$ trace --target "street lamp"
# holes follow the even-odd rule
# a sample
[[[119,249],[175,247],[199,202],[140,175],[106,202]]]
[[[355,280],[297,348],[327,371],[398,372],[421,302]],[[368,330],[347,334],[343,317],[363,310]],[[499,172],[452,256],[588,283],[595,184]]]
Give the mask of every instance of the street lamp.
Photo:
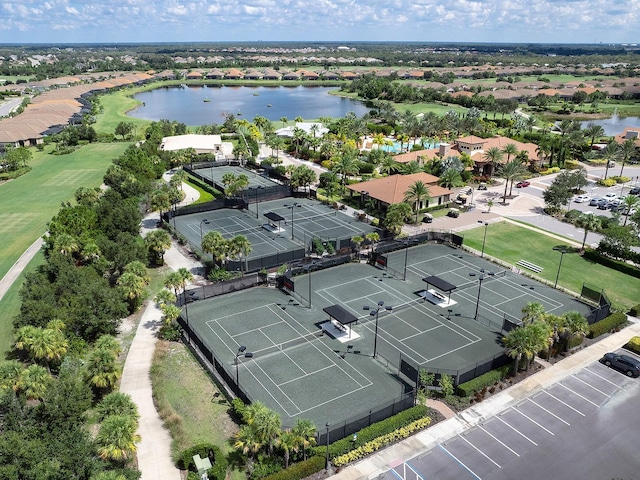
[[[559,263],[558,269],[555,281],[554,288],[557,288],[557,286],[560,274],[562,263],[563,258],[565,253],[567,253],[567,251],[565,247],[553,247],[553,250],[558,251],[561,253],[561,257]]]
[[[366,305],[362,307],[364,311],[369,311],[369,315],[375,317],[375,326],[374,341],[374,345],[373,358],[377,358],[377,349],[378,327],[379,312],[382,310],[392,311],[393,307],[391,306],[384,306],[384,301],[378,301],[377,308],[371,311],[371,307]]]
[[[308,265],[304,268],[308,271],[308,299],[309,309],[311,309],[312,304],[311,297],[312,293],[311,280],[311,276],[312,268],[316,266],[316,262],[313,262]]]
[[[255,196],[256,214],[256,219],[258,219],[259,218],[258,191],[264,187],[261,186],[257,186],[252,189],[255,191]]]
[[[408,248],[411,243],[416,243],[415,240],[413,242],[409,240],[404,240],[405,250],[404,268],[403,273],[403,281],[406,281],[407,268],[408,256]]]
[[[330,425],[327,421],[326,425],[326,452],[325,469],[328,473],[329,467],[329,429]]]
[[[302,205],[297,203],[294,203],[290,205],[286,204],[283,206],[291,210],[291,239],[294,240],[294,209],[297,207],[302,207]]]
[[[203,235],[203,231],[202,226],[204,224],[208,225],[210,222],[207,218],[201,220],[199,225],[200,231],[200,239],[202,244]]]
[[[479,306],[481,293],[482,283],[485,278],[485,273],[484,269],[481,269],[480,272],[479,281],[479,285],[476,304],[475,312],[474,316],[474,320],[477,320],[478,316]],[[492,272],[486,272],[486,276],[492,276],[495,274]],[[470,273],[471,276],[475,276],[474,272]]]
[[[239,384],[239,372],[238,368],[239,364],[238,358],[242,356],[245,358],[250,358],[254,357],[252,352],[248,352],[246,351],[247,347],[243,345],[238,348],[238,351],[235,357],[236,379],[236,388],[239,394],[240,389]]]
[[[478,220],[478,223],[483,224],[484,224],[485,228],[483,239],[482,247],[481,258],[483,258],[484,254],[486,238],[488,226],[489,225],[488,222],[485,222],[481,220]]]

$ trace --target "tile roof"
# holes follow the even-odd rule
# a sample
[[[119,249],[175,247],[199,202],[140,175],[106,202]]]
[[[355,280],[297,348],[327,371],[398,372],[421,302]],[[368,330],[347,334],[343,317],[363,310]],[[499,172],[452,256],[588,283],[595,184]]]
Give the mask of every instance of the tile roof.
[[[404,202],[405,192],[417,181],[422,181],[429,189],[429,194],[431,198],[435,198],[453,194],[451,190],[441,187],[437,185],[438,177],[425,173],[421,172],[408,175],[392,175],[385,177],[355,184],[347,185],[349,189],[356,192],[366,191],[369,196],[380,201],[390,205]]]

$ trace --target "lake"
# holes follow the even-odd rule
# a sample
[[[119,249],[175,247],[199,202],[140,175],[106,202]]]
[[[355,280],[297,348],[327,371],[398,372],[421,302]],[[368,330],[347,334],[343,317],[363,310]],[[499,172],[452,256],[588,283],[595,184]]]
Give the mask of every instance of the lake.
[[[591,125],[600,125],[604,130],[606,136],[614,136],[622,133],[627,128],[640,128],[640,117],[627,117],[621,118],[614,114],[612,117],[607,119],[584,121],[580,123],[582,129],[589,127]]]
[[[166,119],[190,125],[220,124],[224,122],[225,115],[231,113],[252,122],[254,116],[259,115],[276,122],[285,116],[291,121],[297,116],[307,119],[316,119],[322,117],[343,118],[350,110],[360,117],[370,110],[361,102],[328,94],[337,87],[313,87],[305,86],[287,87],[281,86],[271,87],[261,86],[257,87],[239,86],[184,86],[160,88],[134,96],[144,104],[128,113],[132,117],[149,120],[156,120]]]

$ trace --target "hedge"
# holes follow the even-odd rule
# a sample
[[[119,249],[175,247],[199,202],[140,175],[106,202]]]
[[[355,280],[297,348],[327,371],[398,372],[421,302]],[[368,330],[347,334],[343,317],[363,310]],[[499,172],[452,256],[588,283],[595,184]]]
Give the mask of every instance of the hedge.
[[[324,456],[316,455],[304,461],[292,465],[288,468],[263,478],[263,480],[299,480],[307,477],[324,469],[326,460]]]
[[[375,439],[399,429],[427,416],[429,409],[423,405],[417,405],[386,419],[371,425],[357,432],[357,442],[353,441],[351,436],[341,439],[329,445],[329,454],[331,458],[343,455],[358,447]],[[317,446],[313,452],[321,456],[324,447]]]
[[[337,467],[359,460],[391,444],[404,439],[410,436],[417,431],[421,430],[430,425],[432,419],[425,417],[390,433],[377,438],[345,454],[334,458],[333,464]]]
[[[600,321],[590,325],[588,334],[587,336],[592,339],[609,332],[627,323],[627,315],[621,312],[617,312],[612,314]]]
[[[513,365],[508,364],[481,375],[469,381],[458,385],[456,392],[458,396],[465,397],[471,396],[476,392],[480,391],[484,388],[493,385],[506,377]]]
[[[616,260],[603,255],[591,249],[586,249],[582,257],[607,267],[635,277],[640,279],[640,269],[625,262]]]
[[[624,349],[625,348],[634,352],[640,354],[640,336],[633,336],[628,343],[624,345]]]
[[[629,315],[636,317],[640,317],[640,304],[635,304],[629,311]]]

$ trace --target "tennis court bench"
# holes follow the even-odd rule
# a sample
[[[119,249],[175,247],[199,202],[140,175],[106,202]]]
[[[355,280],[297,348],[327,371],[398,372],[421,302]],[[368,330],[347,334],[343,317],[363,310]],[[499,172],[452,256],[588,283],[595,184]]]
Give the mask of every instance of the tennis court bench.
[[[544,268],[537,265],[527,261],[521,259],[515,264],[517,265],[538,273],[540,273],[543,269]]]

